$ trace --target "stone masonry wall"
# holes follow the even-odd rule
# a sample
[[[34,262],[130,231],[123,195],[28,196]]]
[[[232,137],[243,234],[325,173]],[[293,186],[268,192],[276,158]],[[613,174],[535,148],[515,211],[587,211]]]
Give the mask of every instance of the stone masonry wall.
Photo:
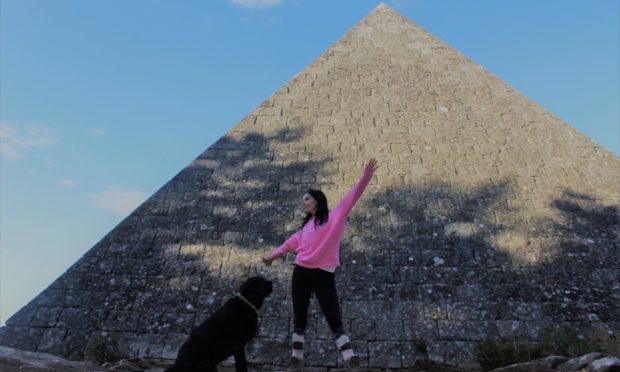
[[[248,348],[250,362],[283,367],[288,361],[292,314],[290,289],[293,255],[266,269],[259,258],[283,243],[301,223],[300,199],[308,187],[324,190],[332,208],[356,182],[369,158],[378,158],[380,167],[353,211],[340,247],[342,266],[335,272],[344,322],[364,367],[406,369],[425,356],[442,363],[475,364],[474,346],[482,340],[519,338],[534,341],[545,324],[568,324],[588,332],[594,322],[603,322],[611,331],[620,332],[620,194],[620,160],[595,143],[459,53],[382,4],[153,195],[0,329],[0,344],[27,350],[47,352],[80,360],[89,339],[102,332],[117,337],[128,354],[172,359],[192,328],[230,297],[242,280],[258,273],[274,280],[275,290],[261,311],[260,332]],[[341,363],[325,320],[313,298],[306,339],[306,365],[329,368]]]

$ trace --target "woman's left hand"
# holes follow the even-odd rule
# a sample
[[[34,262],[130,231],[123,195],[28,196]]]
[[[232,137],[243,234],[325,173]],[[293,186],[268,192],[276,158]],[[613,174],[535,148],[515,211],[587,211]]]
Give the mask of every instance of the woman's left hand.
[[[263,257],[262,260],[265,265],[269,267],[270,267],[273,261],[274,260],[269,257]]]

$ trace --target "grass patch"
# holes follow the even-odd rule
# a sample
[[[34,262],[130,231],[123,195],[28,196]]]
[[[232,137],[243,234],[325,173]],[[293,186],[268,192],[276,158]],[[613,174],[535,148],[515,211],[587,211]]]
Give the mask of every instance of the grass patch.
[[[107,336],[107,337],[101,334],[95,333],[89,340],[85,349],[85,359],[89,360],[101,365],[107,362],[117,362],[122,358],[122,354],[118,344],[118,341],[115,335]]]
[[[517,363],[521,363],[545,357],[551,355],[559,355],[571,358],[591,352],[602,352],[617,356],[620,352],[620,341],[602,329],[596,329],[588,336],[581,335],[573,328],[566,326],[547,326],[540,330],[538,343],[517,339],[509,341],[485,341],[476,345],[476,357],[482,368],[486,371]]]

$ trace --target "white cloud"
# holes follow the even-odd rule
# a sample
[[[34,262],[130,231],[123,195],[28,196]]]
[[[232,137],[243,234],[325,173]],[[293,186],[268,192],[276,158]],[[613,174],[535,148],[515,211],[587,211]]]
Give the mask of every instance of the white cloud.
[[[20,158],[21,157],[19,153],[10,145],[9,144],[4,142],[0,142],[0,154],[1,154],[7,157],[7,158],[15,160]]]
[[[41,146],[45,146],[53,144],[57,142],[56,138],[50,130],[42,127],[37,126],[33,126],[28,129],[28,133],[26,135],[14,138],[13,141],[18,147],[24,148]]]
[[[29,148],[50,146],[60,141],[55,135],[52,130],[39,126],[30,126],[23,135],[17,128],[1,121],[0,126],[0,153],[10,159],[19,159],[21,156],[21,152]]]
[[[14,132],[14,128],[6,123],[0,122],[0,141],[5,142],[3,141],[8,141],[8,139],[12,136]]]
[[[69,179],[58,179],[58,183],[63,187],[68,188],[76,188],[77,186],[77,182],[73,180]]]
[[[98,139],[102,139],[106,137],[107,137],[107,133],[103,130],[98,128],[89,128],[89,132],[92,137]]]
[[[229,0],[234,4],[242,7],[251,8],[265,8],[272,7],[278,5],[283,1],[281,0]]]
[[[136,190],[127,190],[117,187],[112,187],[100,194],[90,195],[96,204],[105,209],[121,214],[127,214],[131,212],[147,199],[148,195],[144,192]]]

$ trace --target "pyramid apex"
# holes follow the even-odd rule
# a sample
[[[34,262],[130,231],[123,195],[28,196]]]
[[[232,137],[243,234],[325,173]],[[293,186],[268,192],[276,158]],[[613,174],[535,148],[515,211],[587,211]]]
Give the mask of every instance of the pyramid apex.
[[[379,3],[375,9],[375,10],[379,10],[392,9],[386,5],[386,4],[382,2],[380,3]]]

